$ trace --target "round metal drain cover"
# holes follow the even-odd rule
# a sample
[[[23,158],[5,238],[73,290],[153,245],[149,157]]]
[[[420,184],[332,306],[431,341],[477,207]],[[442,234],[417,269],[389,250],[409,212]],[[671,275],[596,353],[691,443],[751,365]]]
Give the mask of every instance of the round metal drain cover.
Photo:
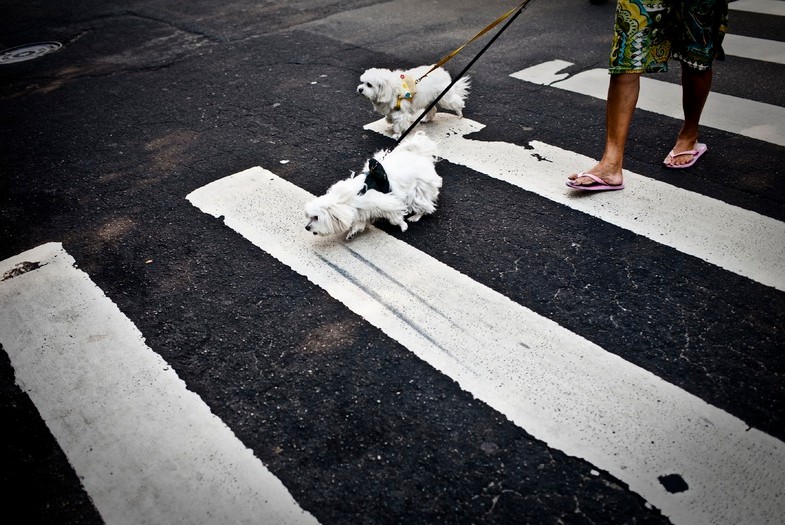
[[[28,44],[0,51],[0,64],[5,64],[25,61],[35,59],[52,52],[56,51],[62,47],[61,43],[53,42],[44,42]]]

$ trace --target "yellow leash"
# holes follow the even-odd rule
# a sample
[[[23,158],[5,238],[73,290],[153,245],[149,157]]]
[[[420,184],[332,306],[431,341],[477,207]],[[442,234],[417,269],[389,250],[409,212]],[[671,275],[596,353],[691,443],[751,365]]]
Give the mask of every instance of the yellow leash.
[[[521,4],[504,14],[482,30],[469,40],[454,50],[444,57],[438,62],[427,72],[414,82],[418,83],[429,74],[443,65],[462,51],[467,46],[480,38],[516,12],[521,10],[532,0],[524,0]]]
[[[524,0],[520,5],[506,13],[483,30],[470,40],[452,52],[442,59],[429,71],[414,82],[416,84],[431,72],[448,61],[460,52],[465,46],[479,38],[504,20],[509,18],[503,27],[496,32],[475,57],[473,57],[460,73],[454,77],[451,83],[430,104],[399,138],[395,141],[398,145],[407,136],[422,119],[439,101],[487,50],[520,14],[523,10],[532,0]],[[416,88],[408,93],[409,97],[415,96]],[[398,103],[400,107],[401,100],[406,97],[407,93],[403,93],[403,97],[399,97]],[[409,87],[405,77],[403,82]]]

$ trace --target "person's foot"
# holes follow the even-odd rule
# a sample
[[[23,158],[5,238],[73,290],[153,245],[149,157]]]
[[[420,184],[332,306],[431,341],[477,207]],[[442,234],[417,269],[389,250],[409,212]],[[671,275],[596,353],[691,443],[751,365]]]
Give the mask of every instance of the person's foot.
[[[698,143],[697,138],[686,138],[678,137],[676,143],[670,153],[666,157],[663,162],[666,166],[673,167],[677,167],[692,164],[697,153],[693,154],[687,153],[688,152],[697,151],[697,147]]]
[[[591,174],[600,179],[608,186],[618,186],[623,185],[623,175],[621,170],[610,170],[599,164],[597,166],[585,172],[571,174],[567,177],[573,183],[572,186],[590,186],[598,184],[596,180],[586,175],[587,174]]]

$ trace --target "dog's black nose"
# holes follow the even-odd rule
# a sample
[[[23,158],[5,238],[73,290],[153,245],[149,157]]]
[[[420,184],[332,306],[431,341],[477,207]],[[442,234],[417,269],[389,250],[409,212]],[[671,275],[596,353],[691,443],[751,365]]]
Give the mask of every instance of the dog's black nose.
[[[310,231],[311,227],[311,225],[309,224],[305,226],[305,229],[308,231]]]
[[[360,93],[364,92],[363,91],[363,87],[361,86],[357,88],[357,92]]]

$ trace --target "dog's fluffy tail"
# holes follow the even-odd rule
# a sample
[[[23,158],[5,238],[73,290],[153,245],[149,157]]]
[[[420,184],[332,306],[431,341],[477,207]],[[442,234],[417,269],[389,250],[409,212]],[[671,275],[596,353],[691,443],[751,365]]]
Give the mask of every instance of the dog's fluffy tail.
[[[459,98],[463,102],[468,96],[471,85],[470,77],[464,76],[458,79],[451,89],[449,90],[447,95]]]
[[[397,147],[397,149],[410,152],[424,156],[429,156],[438,161],[438,145],[422,131],[418,131],[413,135],[403,140]]]

